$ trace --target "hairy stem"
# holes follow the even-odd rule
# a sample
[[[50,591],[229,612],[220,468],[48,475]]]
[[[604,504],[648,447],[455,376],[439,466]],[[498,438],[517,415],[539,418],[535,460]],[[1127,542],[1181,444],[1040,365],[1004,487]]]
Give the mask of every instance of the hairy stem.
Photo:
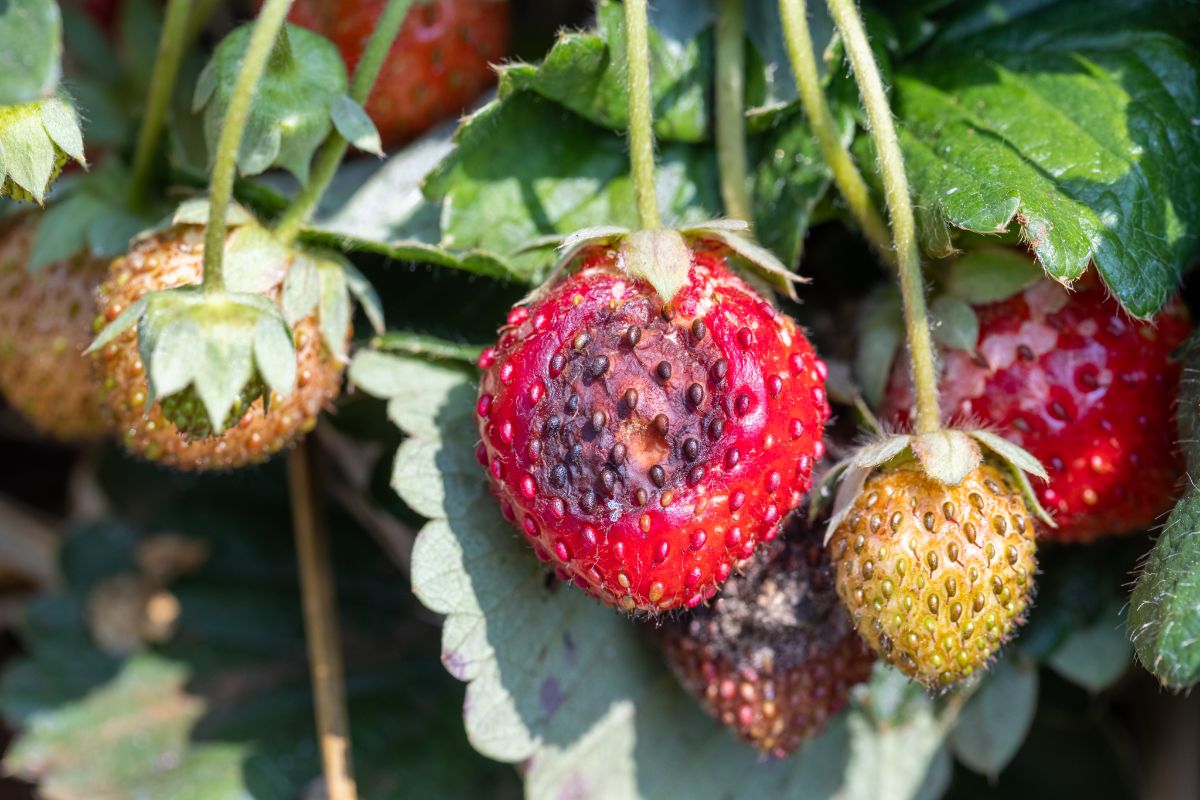
[[[225,215],[232,196],[240,146],[257,83],[274,48],[275,42],[293,0],[266,0],[255,23],[220,131],[216,148],[210,186],[210,211],[205,241],[203,283],[205,291],[221,291],[224,285],[222,271],[226,228]]]
[[[906,330],[916,402],[916,429],[918,433],[933,432],[941,428],[933,345],[928,320],[911,197],[900,146],[881,76],[854,0],[827,0],[834,21],[843,39],[861,95],[880,162],[881,175],[891,222],[905,316]]]
[[[129,189],[130,205],[137,209],[145,203],[153,179],[156,157],[160,150],[162,126],[175,88],[180,67],[188,42],[188,21],[192,11],[192,0],[168,0],[154,67],[146,101],[145,111],[136,146]]]
[[[376,337],[371,343],[372,347],[383,351],[423,356],[440,360],[457,361],[472,365],[476,363],[483,348],[478,345],[464,344],[406,331],[389,331]]]
[[[330,800],[353,800],[357,795],[350,756],[351,750],[330,553],[327,532],[318,517],[313,476],[313,450],[303,442],[288,457],[287,472],[302,593],[305,627],[312,673],[312,682],[319,742],[327,794]]]
[[[276,237],[285,243],[289,243],[295,239],[303,225],[310,219],[348,149],[348,143],[335,129],[330,134],[315,157],[308,183],[284,212],[275,228]],[[357,104],[365,105],[385,60],[411,6],[413,0],[390,0],[373,31],[351,81],[348,94]]]
[[[871,200],[868,188],[842,138],[821,86],[814,49],[808,24],[806,0],[780,0],[779,7],[786,43],[801,102],[825,162],[829,165],[836,186],[869,242],[887,261],[893,261],[892,240],[886,225]]]
[[[652,123],[647,6],[646,0],[625,0],[624,5],[627,41],[627,62],[629,101],[629,126],[628,135],[632,175],[640,227],[649,230],[661,227],[661,222],[655,187],[654,137]]]
[[[716,142],[721,191],[726,213],[729,217],[750,221],[751,207],[746,188],[748,171],[745,141],[745,113],[744,109],[745,55],[744,0],[720,0],[717,4],[716,31]]]

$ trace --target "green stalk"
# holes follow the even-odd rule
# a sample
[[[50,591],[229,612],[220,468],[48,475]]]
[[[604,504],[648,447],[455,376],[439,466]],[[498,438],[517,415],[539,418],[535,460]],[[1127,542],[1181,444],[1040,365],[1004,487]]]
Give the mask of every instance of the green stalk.
[[[918,433],[934,432],[941,428],[933,344],[929,327],[911,197],[902,154],[882,79],[854,0],[826,0],[844,42],[868,118],[872,138],[876,146],[891,223],[903,302],[917,412],[916,429]]]
[[[478,345],[463,344],[405,331],[389,331],[376,337],[371,344],[373,348],[388,352],[422,356],[438,360],[457,361],[471,365],[475,364],[483,348]]]
[[[330,183],[348,148],[348,143],[336,130],[331,132],[315,158],[309,181],[281,216],[275,228],[275,236],[286,244],[294,241],[303,225],[309,220]],[[351,81],[348,94],[357,104],[365,105],[385,60],[411,6],[413,0],[390,0],[373,31]]]
[[[218,292],[224,289],[222,270],[226,228],[225,215],[232,196],[240,146],[256,86],[272,53],[276,39],[293,0],[266,0],[255,23],[222,125],[216,149],[210,187],[210,210],[204,254],[203,287],[206,292]]]
[[[661,224],[655,185],[654,138],[652,123],[647,5],[646,0],[624,0],[626,29],[629,102],[629,128],[628,135],[633,183],[640,227],[645,230],[659,229]]]
[[[734,219],[750,220],[752,214],[747,189],[748,164],[745,143],[745,113],[744,109],[745,51],[744,0],[720,0],[717,4],[716,29],[716,141],[721,193],[727,215]]]
[[[867,239],[886,260],[893,261],[891,237],[885,223],[872,203],[867,185],[845,145],[822,88],[808,22],[806,0],[780,0],[779,7],[786,43],[801,102],[823,157],[832,172],[834,182]]]
[[[136,146],[129,189],[130,206],[141,208],[146,201],[153,175],[156,157],[160,148],[162,127],[178,76],[188,39],[188,21],[192,11],[192,0],[168,0],[154,67],[146,101],[145,113]]]

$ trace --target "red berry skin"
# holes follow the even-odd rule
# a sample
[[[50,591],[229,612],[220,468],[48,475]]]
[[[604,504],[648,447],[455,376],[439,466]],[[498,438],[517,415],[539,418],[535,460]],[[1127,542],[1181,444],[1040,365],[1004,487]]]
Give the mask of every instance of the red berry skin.
[[[510,37],[510,5],[508,0],[429,0],[413,3],[365,107],[378,129],[385,147],[400,144],[415,137],[442,120],[450,118],[467,108],[496,78],[491,66],[507,56]],[[386,5],[386,0],[297,0],[289,13],[289,21],[314,31],[334,41],[352,74]]]
[[[581,256],[579,271],[555,284],[527,306],[514,307],[496,345],[481,356],[482,375],[477,413],[482,444],[478,452],[505,517],[524,533],[539,557],[559,568],[559,574],[611,606],[654,612],[698,604],[712,597],[737,564],[752,555],[758,542],[774,539],[780,522],[810,487],[813,466],[824,453],[823,428],[830,411],[824,392],[825,368],[797,326],[728,270],[720,245],[696,246],[688,281],[666,309],[648,283],[628,277],[617,266],[618,253],[610,248],[592,248]]]
[[[1129,318],[1091,271],[1070,290],[1043,278],[1006,300],[975,307],[981,327],[975,352],[942,350],[940,391],[943,414],[953,420],[987,424],[1032,453],[1049,470],[1050,483],[1032,479],[1039,500],[1054,516],[1058,528],[1039,525],[1039,535],[1044,541],[1087,542],[1106,535],[1143,532],[1173,505],[1184,467],[1176,441],[1174,409],[1181,369],[1170,355],[1191,333],[1191,321],[1182,303],[1174,299],[1149,322]],[[905,425],[912,400],[907,368],[900,362],[893,369],[883,410],[884,418]]]

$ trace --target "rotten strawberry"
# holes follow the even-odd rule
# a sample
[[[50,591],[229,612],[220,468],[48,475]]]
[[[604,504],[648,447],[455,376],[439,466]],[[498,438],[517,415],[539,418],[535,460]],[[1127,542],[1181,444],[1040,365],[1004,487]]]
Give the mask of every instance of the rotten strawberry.
[[[753,555],[757,543],[774,539],[782,517],[799,504],[810,483],[814,464],[823,454],[823,425],[830,412],[823,388],[827,369],[797,326],[728,269],[732,249],[711,239],[685,240],[672,230],[678,242],[684,264],[678,290],[662,291],[660,277],[636,277],[645,258],[627,246],[595,245],[583,248],[574,260],[578,270],[512,310],[496,346],[485,351],[478,362],[483,371],[477,407],[481,443],[477,451],[505,517],[523,532],[540,558],[557,566],[561,575],[612,606],[654,612],[698,604],[712,597],[740,561]],[[646,251],[659,255],[670,250],[660,242]]]

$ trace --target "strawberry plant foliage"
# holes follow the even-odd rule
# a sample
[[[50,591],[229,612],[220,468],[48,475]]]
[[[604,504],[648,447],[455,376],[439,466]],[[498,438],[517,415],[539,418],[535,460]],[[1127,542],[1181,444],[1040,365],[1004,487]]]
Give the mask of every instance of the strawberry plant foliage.
[[[929,216],[925,229],[939,233],[924,244],[935,256],[947,253],[946,226],[987,233],[1018,227],[1049,275],[1063,282],[1074,281],[1094,261],[1109,288],[1132,314],[1145,317],[1157,311],[1172,295],[1182,273],[1200,254],[1200,79],[1200,60],[1177,34],[1195,26],[1195,10],[1133,2],[1073,2],[1008,3],[966,14],[949,22],[932,41],[896,68],[893,104],[902,123],[902,142],[918,206]]]
[[[174,497],[177,510],[154,512],[148,537],[111,518],[78,529],[67,539],[61,558],[66,587],[31,603],[20,631],[29,656],[6,669],[0,699],[6,718],[21,726],[22,734],[4,756],[5,773],[39,780],[44,795],[69,799],[147,797],[216,800],[252,797],[268,800],[303,797],[319,776],[319,753],[313,732],[311,698],[285,499],[277,492],[278,472],[233,480],[224,477],[192,484]],[[471,754],[454,707],[455,685],[435,663],[430,630],[412,620],[412,601],[364,532],[341,518],[335,556],[347,653],[348,697],[359,783],[364,796],[384,798],[442,795],[516,797],[517,783],[509,771]],[[143,546],[162,530],[172,530],[208,553],[205,567],[167,586],[180,604],[176,632],[164,644],[142,644],[127,655],[114,655],[97,646],[88,609],[112,582],[141,572]],[[144,502],[146,482],[169,495],[164,478],[143,470],[124,491],[134,502]]]

